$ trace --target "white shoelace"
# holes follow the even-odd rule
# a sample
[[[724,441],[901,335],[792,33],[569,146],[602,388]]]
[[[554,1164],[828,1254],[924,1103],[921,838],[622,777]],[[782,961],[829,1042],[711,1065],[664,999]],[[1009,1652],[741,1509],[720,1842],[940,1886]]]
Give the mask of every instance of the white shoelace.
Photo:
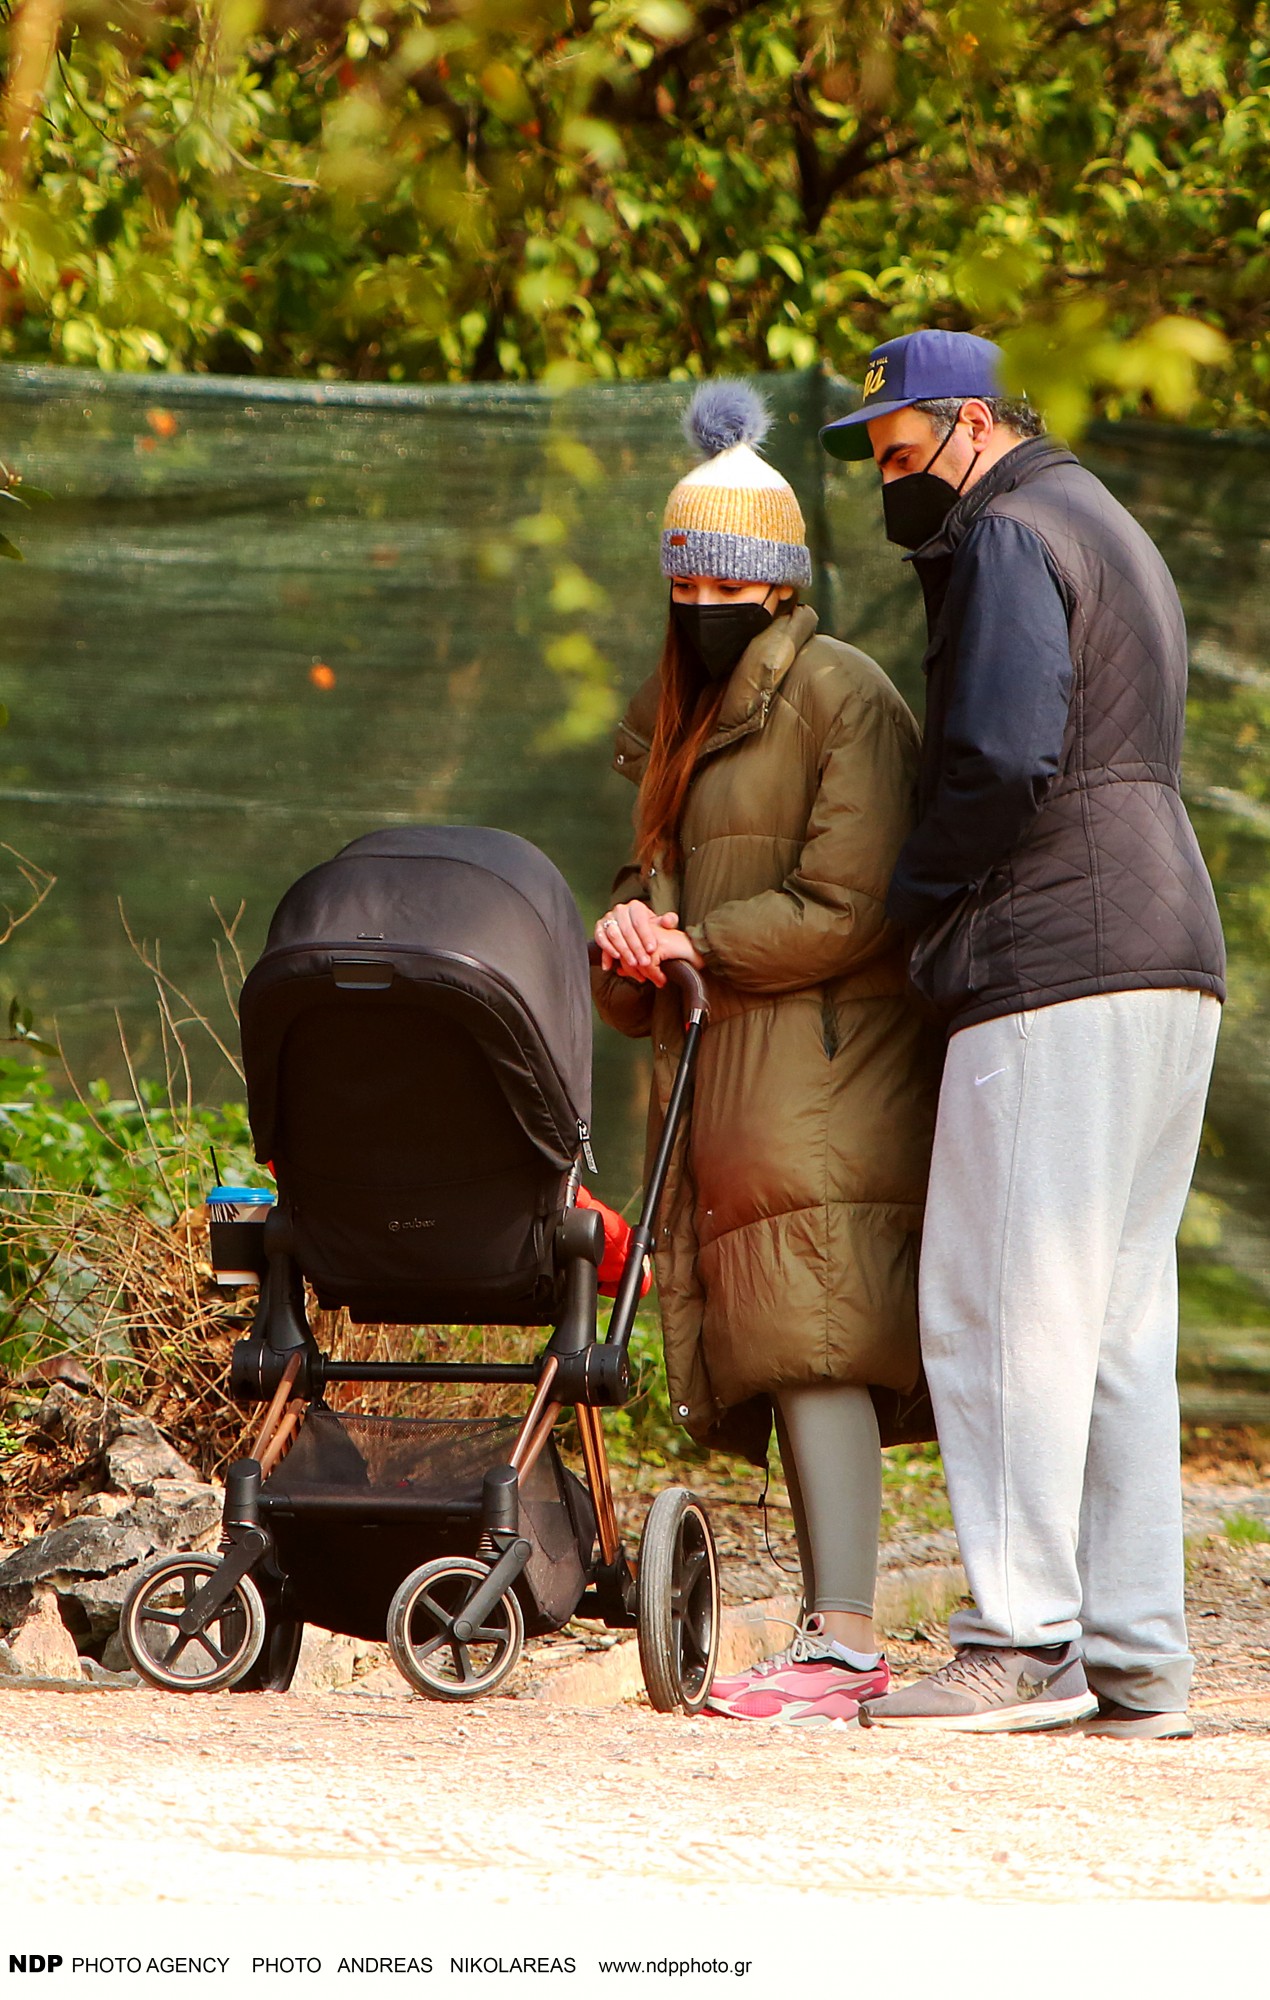
[[[792,1665],[823,1659],[829,1659],[849,1670],[849,1665],[834,1649],[832,1642],[827,1637],[815,1614],[805,1624],[794,1628],[794,1637],[786,1648],[759,1664],[751,1670],[755,1678],[762,1678]]]

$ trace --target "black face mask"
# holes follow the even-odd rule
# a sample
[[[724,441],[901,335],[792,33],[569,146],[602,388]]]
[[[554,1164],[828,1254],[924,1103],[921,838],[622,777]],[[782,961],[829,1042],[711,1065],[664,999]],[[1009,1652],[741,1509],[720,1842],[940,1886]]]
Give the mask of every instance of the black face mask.
[[[713,680],[729,676],[750,643],[771,625],[774,613],[763,603],[741,602],[733,604],[703,605],[677,602],[671,597],[671,612],[678,634],[707,676]]]
[[[882,496],[886,537],[893,543],[910,550],[918,549],[938,532],[962,491],[979,455],[977,451],[956,488],[931,472],[932,467],[952,437],[955,423],[923,470],[883,484]]]

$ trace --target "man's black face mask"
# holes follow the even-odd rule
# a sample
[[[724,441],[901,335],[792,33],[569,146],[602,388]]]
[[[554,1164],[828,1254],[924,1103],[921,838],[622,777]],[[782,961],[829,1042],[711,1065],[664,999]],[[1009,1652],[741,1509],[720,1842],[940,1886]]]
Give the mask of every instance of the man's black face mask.
[[[749,644],[771,624],[774,614],[764,603],[742,602],[730,604],[710,605],[677,602],[671,597],[671,612],[678,634],[709,679],[719,679],[731,673]]]
[[[910,550],[918,549],[938,532],[961,493],[979,455],[977,450],[956,488],[930,470],[954,435],[955,423],[923,469],[884,484],[882,494],[885,529],[887,540]]]

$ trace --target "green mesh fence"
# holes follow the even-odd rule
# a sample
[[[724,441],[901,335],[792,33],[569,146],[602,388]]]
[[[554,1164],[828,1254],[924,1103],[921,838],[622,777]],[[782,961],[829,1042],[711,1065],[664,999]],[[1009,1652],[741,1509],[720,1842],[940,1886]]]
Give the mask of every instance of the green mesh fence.
[[[202,1008],[224,1022],[215,907],[230,917],[246,902],[237,938],[252,957],[276,898],[295,875],[355,834],[392,821],[472,821],[512,827],[553,855],[591,917],[625,848],[632,795],[608,767],[607,735],[624,698],[654,663],[666,606],[656,558],[661,505],[690,456],[679,432],[682,384],[605,385],[554,398],[535,388],[320,385],[10,368],[0,372],[1,454],[55,496],[53,504],[8,521],[28,560],[5,566],[5,699],[13,720],[0,741],[0,792],[8,841],[59,877],[50,902],[6,947],[6,975],[46,1026],[55,1017],[77,1073],[122,1078],[116,1012],[142,1069],[159,1067],[150,981],[125,933],[161,947],[164,967]],[[1096,432],[1082,454],[1155,535],[1178,580],[1190,619],[1194,665],[1187,789],[1222,902],[1231,950],[1231,1000],[1184,1252],[1187,1393],[1191,1410],[1270,1416],[1270,1061],[1264,1029],[1270,1009],[1270,447],[1123,425]],[[921,611],[916,583],[883,539],[874,476],[829,461],[815,439],[838,394],[816,373],[786,373],[763,381],[776,416],[769,454],[799,490],[817,563],[816,599],[825,623],[878,657],[920,712]],[[636,1187],[646,1072],[642,1052],[601,1033],[597,1049],[597,1131],[603,1192],[621,1203]],[[191,1035],[200,1090],[220,1096],[234,1086],[210,1043]]]

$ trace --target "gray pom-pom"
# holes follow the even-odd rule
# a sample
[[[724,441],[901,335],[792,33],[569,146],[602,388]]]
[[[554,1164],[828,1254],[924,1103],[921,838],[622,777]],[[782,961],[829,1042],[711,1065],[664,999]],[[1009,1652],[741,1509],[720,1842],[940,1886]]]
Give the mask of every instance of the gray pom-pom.
[[[708,458],[741,444],[757,446],[766,435],[771,423],[771,414],[761,394],[747,381],[736,379],[720,379],[702,383],[696,391],[683,420],[685,436]]]

